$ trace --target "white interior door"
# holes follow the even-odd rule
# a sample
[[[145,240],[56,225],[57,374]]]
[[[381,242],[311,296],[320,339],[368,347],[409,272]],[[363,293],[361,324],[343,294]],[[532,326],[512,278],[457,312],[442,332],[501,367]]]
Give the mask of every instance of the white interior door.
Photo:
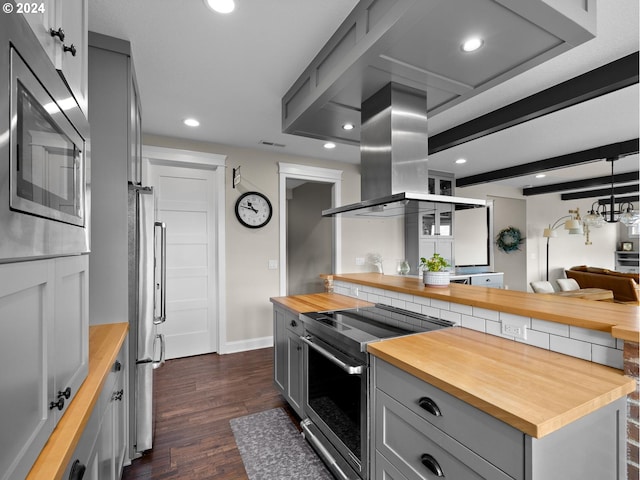
[[[167,321],[158,327],[160,332],[166,336],[166,358],[178,358],[217,351],[217,322],[215,272],[216,267],[215,241],[217,237],[215,181],[214,170],[151,164],[150,169],[150,179],[155,191],[156,205],[156,220],[166,223],[167,229]]]

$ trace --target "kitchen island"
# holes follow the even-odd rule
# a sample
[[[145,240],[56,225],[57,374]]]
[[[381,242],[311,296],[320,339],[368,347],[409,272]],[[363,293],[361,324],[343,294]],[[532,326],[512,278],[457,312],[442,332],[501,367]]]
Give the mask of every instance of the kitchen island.
[[[296,297],[273,297],[271,303],[294,314],[311,311],[347,308],[379,302],[453,320],[465,327],[384,341],[370,345],[370,352],[379,359],[424,382],[434,382],[438,389],[525,434],[530,440],[545,437],[605,408],[620,410],[623,432],[626,414],[629,433],[637,430],[637,390],[635,394],[638,366],[639,308],[634,306],[456,284],[443,288],[428,288],[417,278],[364,273],[333,275],[334,292]],[[443,373],[454,376],[463,370],[447,360],[462,353],[465,380],[461,383],[422,372],[412,362],[422,363],[427,357]],[[526,320],[530,328],[528,339],[500,338],[500,320]],[[430,350],[441,355],[440,364],[424,353],[426,345],[410,347],[393,343],[424,337],[421,341],[435,342],[440,347]],[[629,478],[636,478],[637,466],[633,460],[638,446],[629,442]],[[466,381],[475,378],[480,392]],[[571,350],[576,344],[584,348],[573,355]],[[624,397],[629,394],[628,414],[624,407]],[[597,386],[604,377],[606,386]],[[622,445],[621,462],[625,455]]]

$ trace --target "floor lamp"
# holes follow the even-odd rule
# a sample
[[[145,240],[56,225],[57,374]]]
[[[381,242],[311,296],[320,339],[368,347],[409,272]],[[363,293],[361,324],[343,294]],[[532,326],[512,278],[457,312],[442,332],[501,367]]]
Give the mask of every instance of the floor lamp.
[[[569,210],[570,215],[566,215],[561,217],[552,224],[554,225],[549,224],[548,228],[544,228],[543,237],[547,238],[546,245],[546,280],[549,281],[549,240],[558,236],[556,229],[557,229],[563,224],[559,223],[566,219],[564,223],[564,229],[568,230],[570,235],[583,234],[583,230],[579,214],[579,209],[574,210]]]

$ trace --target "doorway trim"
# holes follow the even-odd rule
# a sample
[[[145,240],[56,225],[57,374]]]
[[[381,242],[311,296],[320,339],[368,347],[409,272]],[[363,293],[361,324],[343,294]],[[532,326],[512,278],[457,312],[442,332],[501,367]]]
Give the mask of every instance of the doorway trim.
[[[214,170],[216,193],[215,191],[216,207],[215,211],[217,238],[208,239],[214,244],[216,268],[213,274],[217,287],[215,293],[215,312],[217,316],[217,335],[215,351],[221,353],[225,350],[226,340],[226,290],[225,286],[226,272],[225,252],[226,248],[225,241],[226,237],[225,224],[225,181],[226,155],[192,151],[162,147],[143,145],[142,151],[143,165],[143,179],[149,179],[149,170],[151,165],[164,165],[188,168]]]
[[[279,182],[279,237],[280,279],[279,283],[280,295],[287,295],[287,215],[286,202],[287,204],[286,185],[287,179],[298,179],[331,184],[332,208],[341,205],[342,175],[343,171],[339,170],[282,162],[278,162]],[[332,258],[332,267],[333,273],[339,273],[341,262],[341,220],[338,216],[333,219]]]

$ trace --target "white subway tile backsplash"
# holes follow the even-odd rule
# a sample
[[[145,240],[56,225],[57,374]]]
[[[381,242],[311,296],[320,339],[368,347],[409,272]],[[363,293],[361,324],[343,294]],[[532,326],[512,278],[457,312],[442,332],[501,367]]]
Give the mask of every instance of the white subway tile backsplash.
[[[501,331],[501,326],[500,322],[486,319],[488,320],[485,321],[486,327],[486,333],[498,336],[502,336]]]
[[[473,307],[468,305],[458,304],[454,303],[450,303],[450,309],[455,312],[466,315],[473,315]]]
[[[447,310],[441,310],[440,313],[440,318],[446,320],[459,324],[461,323],[461,317],[462,315],[460,313],[454,312]]]
[[[436,299],[431,299],[431,306],[437,308],[445,310],[450,310],[450,303],[448,302]]]
[[[550,335],[550,350],[576,357],[591,361],[591,344],[577,340],[554,335]]]
[[[499,312],[474,306],[472,308],[474,316],[488,320],[497,321],[499,320]]]
[[[395,298],[393,298],[392,301],[391,305],[394,307],[404,309],[406,308],[406,301]]]
[[[499,312],[499,318],[501,322],[507,322],[514,323],[518,325],[524,325],[528,327],[526,328],[531,328],[531,318],[519,315],[503,312]]]
[[[422,306],[422,314],[438,318],[440,317],[440,310],[434,307],[428,306]]]
[[[486,332],[486,322],[484,319],[476,317],[469,315],[461,314],[461,324],[463,327],[475,330],[482,332]]]
[[[574,326],[570,326],[569,331],[569,337],[579,340],[607,347],[614,348],[616,347],[616,339],[613,338],[610,333],[597,331]]]
[[[501,334],[501,321],[516,321],[524,324],[528,327],[526,340],[515,340],[523,343],[621,369],[623,364],[623,341],[613,338],[610,334],[562,324],[468,305],[452,303],[441,300],[391,291],[342,281],[334,281],[334,292],[366,300],[370,302],[390,305],[437,318],[449,320],[468,328],[511,340],[516,339]],[[358,295],[354,295],[357,288]],[[416,320],[416,326],[420,323]]]
[[[527,344],[548,350],[549,350],[550,346],[550,334],[529,329],[528,329],[526,333],[527,337],[525,340],[516,340]]]
[[[595,362],[619,369],[624,369],[623,352],[620,350],[600,345],[592,345],[592,361]]]
[[[552,334],[560,336],[569,337],[569,327],[570,326],[553,322],[532,318],[531,325],[531,329]]]

